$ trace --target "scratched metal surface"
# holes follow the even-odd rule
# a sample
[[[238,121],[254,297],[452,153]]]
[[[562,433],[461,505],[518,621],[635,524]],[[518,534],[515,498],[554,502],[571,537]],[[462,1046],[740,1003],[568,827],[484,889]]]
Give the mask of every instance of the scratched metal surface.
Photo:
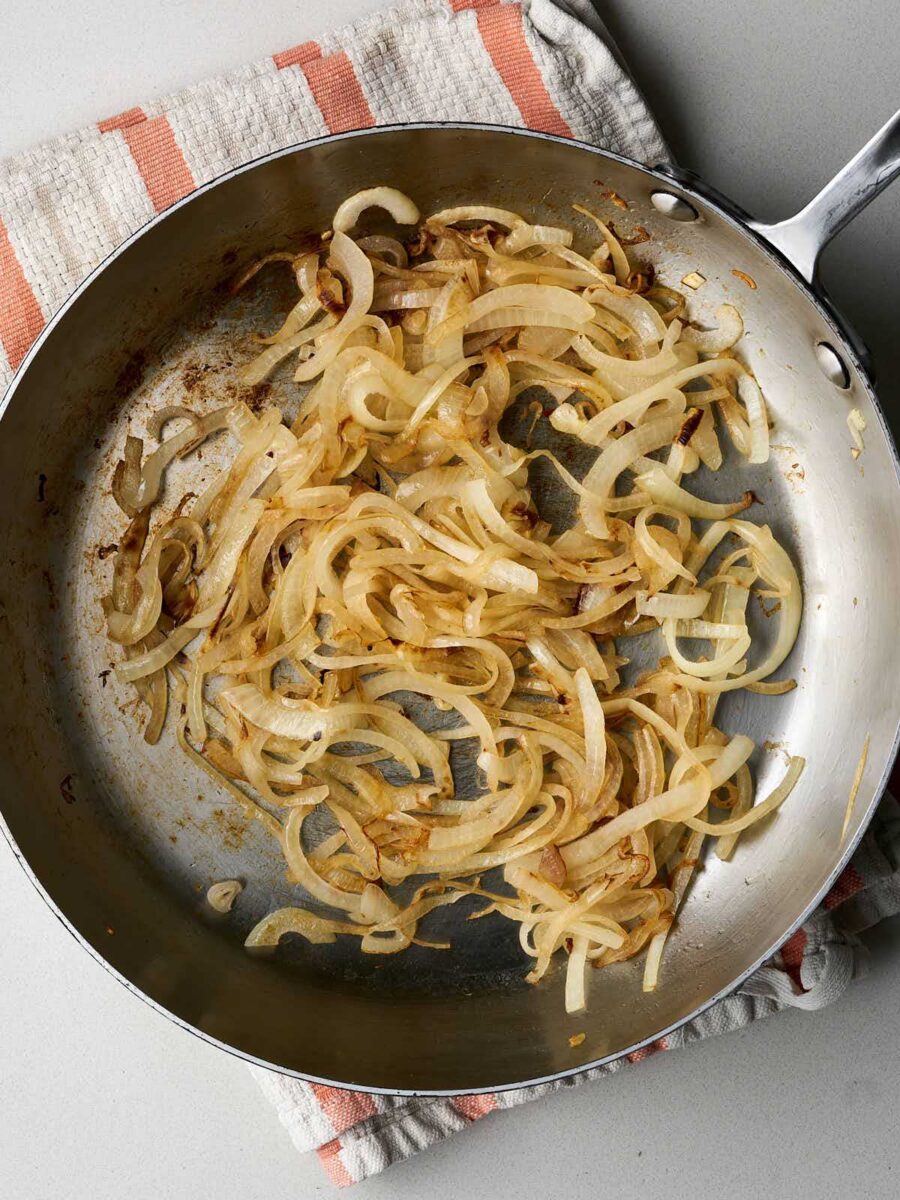
[[[834,872],[848,789],[866,732],[873,739],[853,826],[866,819],[893,741],[898,707],[895,626],[900,549],[894,461],[861,377],[846,394],[829,387],[814,364],[813,342],[836,334],[780,268],[710,208],[696,225],[675,226],[649,206],[652,178],[634,168],[551,142],[483,131],[396,133],[319,147],[257,168],[180,209],[124,254],[53,331],[2,418],[0,464],[8,481],[0,574],[0,641],[17,665],[15,683],[0,698],[4,729],[3,813],[40,881],[80,932],[114,967],[178,1017],[238,1050],[288,1069],[370,1087],[436,1089],[494,1087],[580,1066],[654,1036],[728,986],[786,933]],[[290,301],[274,269],[236,300],[221,287],[244,260],[324,224],[339,198],[382,178],[407,188],[425,210],[466,198],[522,207],[538,219],[571,221],[571,202],[596,203],[609,187],[630,201],[628,213],[611,212],[620,227],[643,224],[653,237],[636,251],[669,284],[698,269],[708,281],[690,297],[692,315],[705,322],[723,299],[739,305],[748,328],[740,349],[767,393],[775,423],[771,463],[697,478],[699,493],[727,499],[751,487],[764,503],[750,515],[768,522],[793,553],[803,576],[807,613],[788,669],[800,686],[786,697],[730,695],[719,708],[722,726],[809,758],[808,770],[781,816],[741,844],[731,865],[710,858],[692,890],[667,959],[664,988],[654,997],[639,997],[639,967],[629,964],[593,975],[589,1015],[561,1021],[560,974],[533,990],[520,983],[526,965],[511,925],[497,917],[466,925],[464,903],[436,914],[427,929],[456,943],[449,954],[418,949],[382,960],[361,956],[349,939],[315,949],[299,941],[270,961],[250,960],[240,946],[250,924],[278,904],[304,902],[301,890],[286,883],[281,853],[261,827],[247,825],[225,795],[179,755],[170,726],[156,748],[141,741],[142,715],[130,692],[115,682],[99,602],[112,571],[97,549],[116,541],[124,526],[108,487],[127,432],[145,434],[148,416],[165,404],[186,403],[203,412],[237,396],[234,366],[251,354],[250,332],[273,325]],[[167,492],[195,491],[221,455],[221,441],[173,469]],[[211,882],[233,876],[247,884],[231,915],[214,919],[202,897]],[[869,417],[866,453],[854,463],[845,416],[856,405]],[[552,515],[565,499],[541,468],[534,479],[537,504]],[[286,371],[253,402],[293,406],[297,398]],[[778,752],[757,755],[757,782],[764,794],[784,768]],[[297,1028],[296,1013],[314,1010],[321,1034]],[[567,1046],[575,1027],[589,1035],[576,1051]],[[542,421],[533,432],[535,446],[553,437]],[[876,677],[891,680],[876,699],[869,682]],[[733,271],[747,272],[759,286],[751,290]]]

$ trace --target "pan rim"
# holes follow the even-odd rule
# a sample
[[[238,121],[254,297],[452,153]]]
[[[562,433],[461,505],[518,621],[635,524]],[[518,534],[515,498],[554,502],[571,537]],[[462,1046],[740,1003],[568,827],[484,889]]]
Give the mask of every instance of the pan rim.
[[[15,373],[0,404],[0,422],[27,371],[50,337],[94,281],[135,243],[177,211],[209,191],[249,171],[313,147],[403,131],[467,130],[530,138],[574,147],[598,157],[625,165],[717,214],[770,260],[808,300],[838,340],[841,350],[861,380],[878,420],[894,466],[894,508],[900,521],[900,454],[869,374],[843,325],[842,319],[786,258],[753,229],[725,197],[707,192],[701,182],[684,178],[575,139],[505,125],[470,122],[415,122],[390,124],[306,140],[256,158],[210,180],[152,218],[111,251],[69,295],[43,328]],[[869,826],[885,792],[900,743],[900,715],[898,711],[891,748],[871,800],[853,837],[847,841],[829,876],[781,937],[732,981],[681,1018],[641,1040],[605,1056],[543,1076],[482,1086],[447,1089],[385,1087],[317,1076],[262,1059],[195,1026],[140,989],[135,983],[110,964],[98,949],[73,924],[46,889],[14,839],[0,807],[0,830],[25,874],[54,915],[85,950],[126,989],[181,1028],[208,1043],[253,1065],[304,1081],[377,1095],[438,1097],[489,1094],[551,1083],[583,1074],[641,1050],[682,1027],[735,991],[803,925],[838,879]]]

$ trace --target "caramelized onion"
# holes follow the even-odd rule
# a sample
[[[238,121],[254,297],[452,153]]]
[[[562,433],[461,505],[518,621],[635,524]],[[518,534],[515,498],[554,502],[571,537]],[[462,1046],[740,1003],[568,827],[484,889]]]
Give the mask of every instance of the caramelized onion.
[[[133,520],[121,537],[105,613],[110,638],[124,651],[116,678],[133,685],[151,712],[145,736],[155,742],[172,711],[181,748],[281,848],[298,901],[264,916],[246,939],[249,948],[272,946],[291,933],[318,945],[356,936],[363,954],[401,953],[413,944],[444,949],[418,932],[433,911],[469,895],[516,926],[535,983],[566,949],[565,1007],[584,1008],[590,971],[647,951],[644,988],[657,987],[667,940],[707,836],[727,861],[739,836],[785,802],[804,764],[794,756],[784,780],[761,804],[753,804],[750,738],[722,733],[713,723],[718,696],[741,687],[778,694],[792,685],[769,679],[794,647],[802,609],[798,573],[768,527],[735,518],[755,497],[716,504],[694,495],[690,475],[723,462],[716,428],[724,426],[740,454],[755,463],[768,456],[769,419],[759,386],[737,357],[743,321],[730,305],[718,309],[714,331],[695,328],[682,295],[658,286],[648,291],[611,226],[593,213],[590,238],[486,204],[451,208],[428,217],[407,247],[389,235],[349,236],[365,208],[380,207],[401,225],[420,221],[416,204],[393,188],[378,185],[345,200],[317,250],[268,256],[291,264],[300,294],[277,331],[260,337],[237,374],[248,385],[273,376],[275,398],[300,402],[290,427],[276,405],[258,414],[242,401],[203,416],[179,406],[162,408],[148,427],[159,438],[169,421],[187,420],[142,463],[143,443],[130,437],[112,483],[115,500]],[[232,448],[220,473],[170,516],[161,501],[168,466],[220,430]],[[780,604],[775,637],[761,651],[747,621],[747,600],[761,581]],[[550,464],[557,501],[545,512],[531,472]],[[242,885],[228,880],[209,889],[208,903],[226,912]],[[655,639],[642,674],[628,669],[633,639]],[[512,437],[520,395],[530,417],[527,431]],[[594,460],[574,465],[570,437]],[[480,875],[501,868],[497,888],[482,886]],[[438,874],[409,894],[407,879]]]

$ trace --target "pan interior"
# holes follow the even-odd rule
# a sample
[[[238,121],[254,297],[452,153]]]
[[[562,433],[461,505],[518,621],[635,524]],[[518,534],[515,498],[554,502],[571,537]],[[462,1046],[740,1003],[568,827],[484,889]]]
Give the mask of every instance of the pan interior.
[[[69,307],[11,396],[0,439],[4,476],[0,640],[14,682],[2,694],[2,813],[34,873],[75,929],[130,981],[182,1020],[238,1050],[285,1069],[358,1086],[421,1091],[496,1088],[576,1068],[656,1036],[725,989],[782,938],[828,880],[839,858],[848,792],[866,736],[871,750],[847,837],[866,819],[894,738],[900,676],[895,630],[900,552],[896,475],[888,439],[861,377],[842,393],[822,379],[814,346],[837,335],[781,268],[717,211],[694,199],[701,219],[681,226],[660,215],[649,200],[659,181],[644,171],[573,145],[490,129],[404,129],[326,142],[262,163],[195,197],[126,248]],[[126,433],[146,435],[148,416],[169,403],[207,411],[239,395],[234,366],[252,354],[251,331],[273,327],[290,302],[275,270],[234,298],[225,286],[241,264],[323,227],[347,193],[385,181],[410,192],[424,212],[453,203],[480,201],[514,208],[543,221],[573,223],[572,202],[609,210],[608,191],[628,199],[628,212],[608,211],[621,231],[642,224],[652,236],[636,253],[673,287],[692,271],[706,280],[690,297],[692,314],[706,323],[723,300],[739,306],[747,329],[740,351],[763,385],[775,423],[771,461],[697,480],[701,495],[726,500],[751,487],[764,503],[752,516],[769,524],[800,565],[806,615],[788,667],[799,687],[782,698],[732,693],[719,709],[721,726],[757,739],[756,778],[762,796],[781,778],[785,751],[807,756],[807,771],[781,815],[741,842],[731,864],[708,858],[683,910],[656,995],[640,994],[640,963],[594,973],[588,1014],[564,1017],[561,972],[530,989],[514,926],[497,916],[469,924],[465,902],[435,914],[428,931],[455,943],[449,953],[418,948],[385,959],[361,955],[349,938],[318,948],[295,940],[274,958],[251,958],[241,946],[249,926],[277,905],[302,902],[302,893],[286,883],[281,853],[261,827],[246,823],[224,794],[178,752],[170,729],[155,749],[140,740],[141,714],[132,694],[115,682],[100,602],[112,571],[108,548],[124,528],[109,485]],[[167,486],[173,498],[210,476],[221,445],[175,467]],[[232,913],[221,919],[203,901],[208,885],[235,877],[247,885]],[[295,405],[287,371],[250,397],[255,405]],[[846,417],[854,406],[867,418],[866,451],[854,461]],[[559,505],[548,479],[537,478],[537,503]],[[588,1035],[575,1050],[567,1040],[577,1031]]]

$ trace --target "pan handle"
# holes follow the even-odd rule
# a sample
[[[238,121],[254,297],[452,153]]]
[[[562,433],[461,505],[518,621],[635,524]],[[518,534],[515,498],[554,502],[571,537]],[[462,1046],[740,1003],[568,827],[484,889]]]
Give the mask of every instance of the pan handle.
[[[816,276],[818,258],[823,248],[844,226],[900,173],[900,111],[898,111],[840,172],[796,215],[774,224],[750,221],[751,228],[780,252],[808,282],[812,283]]]

